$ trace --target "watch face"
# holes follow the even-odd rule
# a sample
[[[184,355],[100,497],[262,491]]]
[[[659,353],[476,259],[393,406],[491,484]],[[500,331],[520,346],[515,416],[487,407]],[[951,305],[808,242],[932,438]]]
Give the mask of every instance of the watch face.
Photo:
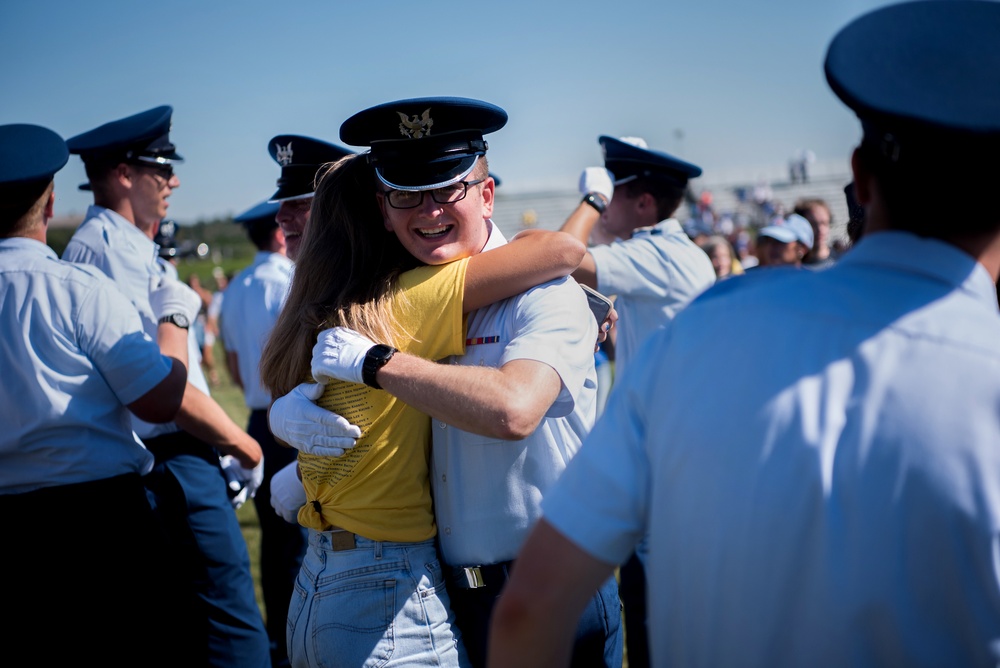
[[[185,328],[189,328],[190,324],[189,320],[186,315],[182,314],[175,314],[169,318],[172,323],[179,327]]]

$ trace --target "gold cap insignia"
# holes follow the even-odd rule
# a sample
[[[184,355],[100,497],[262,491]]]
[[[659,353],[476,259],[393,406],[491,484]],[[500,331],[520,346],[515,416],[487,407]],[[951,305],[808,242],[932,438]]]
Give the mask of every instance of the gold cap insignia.
[[[421,118],[415,115],[411,118],[401,112],[397,112],[401,120],[399,127],[401,133],[404,137],[418,139],[429,135],[434,122],[429,115],[430,107],[423,112]]]

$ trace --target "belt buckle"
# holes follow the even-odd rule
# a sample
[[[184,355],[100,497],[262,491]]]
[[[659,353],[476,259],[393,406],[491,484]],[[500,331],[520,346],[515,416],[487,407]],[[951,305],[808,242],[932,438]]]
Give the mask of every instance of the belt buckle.
[[[465,583],[469,589],[478,589],[486,586],[485,580],[480,567],[465,567],[461,569],[461,575],[464,579]]]
[[[335,552],[339,551],[352,550],[356,548],[355,534],[343,530],[331,533],[330,537],[332,549]]]

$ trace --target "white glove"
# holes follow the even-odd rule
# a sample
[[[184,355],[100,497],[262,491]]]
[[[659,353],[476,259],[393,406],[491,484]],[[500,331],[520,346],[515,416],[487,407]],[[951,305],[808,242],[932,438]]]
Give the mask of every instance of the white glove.
[[[152,281],[149,296],[150,304],[155,318],[158,320],[163,317],[181,313],[186,316],[189,322],[193,323],[202,306],[202,300],[198,293],[182,282],[164,277],[154,286]]]
[[[579,184],[579,189],[582,195],[586,195],[589,193],[598,193],[604,196],[609,203],[612,198],[614,189],[613,180],[613,174],[603,167],[587,167],[581,174]]]
[[[302,483],[297,474],[297,462],[293,461],[281,469],[272,477],[270,485],[270,502],[276,513],[289,523],[297,524],[298,511],[307,501],[306,494]]]
[[[264,469],[264,461],[262,457],[258,465],[251,469],[244,468],[231,454],[220,457],[220,465],[227,484],[231,501],[235,510],[239,509],[248,499],[253,498],[263,481]]]
[[[345,327],[335,327],[321,332],[313,349],[311,372],[314,379],[321,384],[336,379],[361,384],[363,383],[362,372],[363,365],[367,352],[376,344],[365,336]]]
[[[342,456],[347,449],[353,448],[361,434],[360,428],[351,424],[344,418],[313,403],[323,394],[324,386],[319,384],[304,383],[299,385],[288,394],[276,400],[269,411],[269,427],[275,436],[301,452],[308,454],[323,456]]]

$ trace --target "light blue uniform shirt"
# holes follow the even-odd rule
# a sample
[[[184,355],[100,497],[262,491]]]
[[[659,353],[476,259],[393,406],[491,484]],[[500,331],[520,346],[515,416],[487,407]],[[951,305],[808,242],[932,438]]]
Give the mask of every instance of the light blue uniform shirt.
[[[103,479],[132,472],[144,474],[153,466],[153,457],[134,439],[126,406],[148,392],[169,375],[171,363],[144,332],[138,314],[126,298],[97,269],[60,262],[50,248],[39,241],[23,238],[0,239],[0,421],[0,494],[26,492],[45,487]]]
[[[710,260],[703,250],[693,243],[675,219],[667,219],[650,228],[637,230],[630,239],[589,248],[596,266],[597,290],[607,295],[616,295],[615,306],[619,316],[615,352],[615,374],[620,375],[631,361],[642,342],[656,330],[663,327],[683,308],[702,292],[714,284],[716,277]]]
[[[226,288],[221,310],[220,323],[222,337],[226,350],[238,354],[239,371],[243,385],[246,404],[251,409],[267,409],[272,401],[269,392],[261,385],[259,367],[262,351],[284,303],[291,279],[292,262],[286,257],[278,253],[261,251],[256,254],[252,263],[232,280]]]
[[[85,220],[73,235],[62,255],[64,261],[92,265],[101,270],[131,302],[140,315],[145,332],[155,341],[158,325],[149,301],[149,292],[152,282],[163,279],[163,273],[158,265],[158,246],[134,225],[115,211],[91,204],[88,209]],[[188,336],[188,381],[208,396],[209,390],[200,362],[202,355],[192,328]],[[178,431],[176,423],[152,424],[133,416],[133,429],[142,438],[149,438]]]
[[[452,364],[498,367],[515,359],[532,359],[549,365],[560,375],[562,391],[535,432],[522,441],[504,441],[469,433],[436,420],[432,422],[434,506],[443,561],[452,566],[486,565],[515,558],[530,528],[541,514],[540,500],[560,475],[594,422],[596,391],[594,360],[597,326],[581,287],[572,278],[548,282],[518,296],[469,313],[466,354],[448,359]],[[494,224],[486,250],[504,244],[505,240]]]
[[[544,506],[547,519],[572,541],[599,560],[619,564],[649,528],[650,552],[646,565],[651,649],[655,665],[748,666],[998,665],[1000,649],[1000,319],[993,280],[979,263],[950,245],[900,232],[880,232],[867,237],[829,269],[816,272],[780,268],[727,280],[698,299],[643,347],[647,364],[635,365],[621,377],[601,418]],[[740,346],[720,337],[719,322],[740,322]]]

